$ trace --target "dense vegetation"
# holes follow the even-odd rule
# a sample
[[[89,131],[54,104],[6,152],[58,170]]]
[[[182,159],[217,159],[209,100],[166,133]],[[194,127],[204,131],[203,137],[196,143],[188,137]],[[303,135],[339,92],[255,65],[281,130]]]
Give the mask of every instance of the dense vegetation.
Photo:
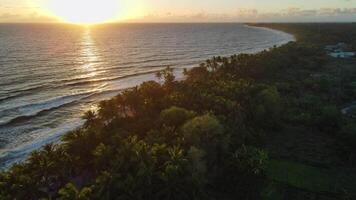
[[[186,79],[177,82],[170,67],[158,74],[159,82],[150,81],[122,93],[111,99],[100,103],[98,111],[90,111],[85,114],[86,123],[79,129],[66,134],[60,144],[50,144],[32,153],[25,163],[18,164],[0,175],[0,199],[61,199],[65,200],[106,199],[175,199],[179,200],[190,199],[353,199],[356,186],[353,178],[356,148],[356,123],[354,119],[341,115],[340,108],[356,99],[356,90],[351,83],[356,79],[355,70],[347,64],[354,60],[338,61],[327,57],[321,46],[306,39],[317,33],[312,25],[272,25],[264,24],[297,34],[299,41],[253,55],[242,54],[229,57],[215,57],[195,68],[185,72]],[[335,180],[327,176],[333,173],[339,175]],[[347,29],[356,30],[355,25],[346,25]],[[338,28],[341,35],[346,29]],[[303,37],[305,32],[309,37]]]
[[[356,23],[308,23],[310,24],[302,23],[295,23],[293,24],[252,24],[255,26],[261,26],[263,27],[268,26],[268,27],[288,32],[293,33],[296,37],[299,42],[311,44],[316,45],[321,47],[325,47],[325,45],[334,45],[341,42],[346,44],[350,46],[350,50],[356,51],[356,39],[355,41],[356,33],[356,28],[355,30]]]

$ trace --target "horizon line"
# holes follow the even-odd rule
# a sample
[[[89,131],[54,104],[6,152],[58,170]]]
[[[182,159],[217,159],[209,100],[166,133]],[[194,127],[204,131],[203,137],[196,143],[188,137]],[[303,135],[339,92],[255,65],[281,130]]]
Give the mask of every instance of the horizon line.
[[[153,22],[128,21],[125,21],[121,22],[104,22],[102,23],[86,24],[90,26],[93,25],[100,25],[121,24],[351,24],[356,23],[356,21],[316,21],[312,22],[304,21],[293,21],[289,22],[281,21],[282,22],[276,21],[271,21],[269,22],[263,21],[257,22],[259,21],[251,22],[247,21],[243,22],[239,21],[235,22],[221,21],[201,21],[203,22],[196,21],[190,22],[186,21],[178,22],[174,21],[170,22],[169,21],[165,22],[157,22],[151,21]],[[64,22],[0,22],[0,24],[57,24],[72,25],[85,26],[85,24],[81,24]]]

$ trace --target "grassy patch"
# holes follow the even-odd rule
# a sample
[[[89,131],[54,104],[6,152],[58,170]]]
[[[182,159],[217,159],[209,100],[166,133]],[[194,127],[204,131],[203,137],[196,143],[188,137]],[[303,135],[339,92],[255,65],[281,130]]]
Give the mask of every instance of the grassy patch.
[[[327,170],[322,170],[318,168],[297,163],[287,161],[271,160],[268,167],[267,173],[269,178],[275,181],[289,185],[298,188],[316,192],[328,192],[332,189],[332,185],[333,179],[331,174],[329,174]]]
[[[356,193],[356,171],[353,169],[323,169],[298,163],[288,161],[276,160],[271,160],[268,167],[267,172],[267,176],[273,181],[303,190],[309,191],[315,193],[333,194],[339,196],[350,196],[355,197]],[[275,195],[274,189],[270,195]]]

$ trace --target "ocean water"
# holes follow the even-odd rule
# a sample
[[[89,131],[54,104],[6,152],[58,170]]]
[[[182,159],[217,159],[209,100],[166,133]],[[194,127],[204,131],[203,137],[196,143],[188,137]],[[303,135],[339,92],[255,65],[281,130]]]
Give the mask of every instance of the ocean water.
[[[94,109],[97,102],[114,96],[123,90],[139,84],[145,81],[155,79],[154,73],[170,66],[175,69],[178,79],[182,76],[180,72],[185,68],[190,68],[213,56],[224,56],[241,53],[253,53],[294,40],[293,36],[282,32],[261,28],[249,27],[242,24],[119,24],[103,25],[90,28],[70,25],[50,24],[0,24],[0,168],[5,168],[13,163],[22,161],[32,151],[47,143],[59,141],[61,136],[66,132],[76,128],[82,124],[81,116],[86,110]]]

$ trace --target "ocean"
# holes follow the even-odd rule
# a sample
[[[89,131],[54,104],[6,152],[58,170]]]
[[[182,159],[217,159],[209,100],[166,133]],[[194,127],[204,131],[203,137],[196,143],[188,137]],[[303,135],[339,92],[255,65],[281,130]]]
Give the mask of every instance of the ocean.
[[[162,70],[167,66],[174,68],[177,78],[183,78],[181,72],[185,68],[191,68],[214,56],[225,56],[242,53],[254,53],[295,40],[293,36],[282,32],[261,28],[250,27],[242,24],[229,23],[227,24],[111,24],[92,27],[58,24],[0,24],[0,168],[4,169],[14,163],[23,161],[30,152],[39,148],[45,144],[53,142],[58,142],[63,134],[80,126],[83,122],[81,117],[85,111],[96,108],[96,103],[114,96],[125,89],[135,86],[145,81],[155,79],[155,72]]]

